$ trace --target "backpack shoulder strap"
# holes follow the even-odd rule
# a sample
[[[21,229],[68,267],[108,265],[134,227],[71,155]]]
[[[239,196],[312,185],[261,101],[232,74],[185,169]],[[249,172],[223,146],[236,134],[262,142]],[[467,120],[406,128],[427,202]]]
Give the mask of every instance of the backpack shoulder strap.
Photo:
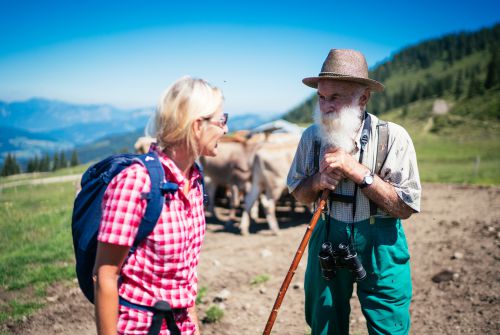
[[[155,152],[150,152],[146,154],[138,156],[138,157],[147,169],[151,180],[151,188],[150,192],[147,196],[147,204],[145,212],[138,229],[138,231],[132,248],[134,249],[153,231],[162,211],[164,202],[164,197],[162,193],[162,187],[165,177],[164,171],[158,156]]]
[[[388,149],[389,134],[388,129],[388,123],[385,121],[379,120],[377,125],[378,135],[378,141],[376,161],[376,165],[374,171],[378,175],[380,175],[381,169],[387,157]]]
[[[199,172],[201,176],[201,180],[200,180],[202,187],[203,201],[204,205],[208,205],[208,195],[205,191],[204,174],[202,165],[196,161],[195,160],[195,165]]]

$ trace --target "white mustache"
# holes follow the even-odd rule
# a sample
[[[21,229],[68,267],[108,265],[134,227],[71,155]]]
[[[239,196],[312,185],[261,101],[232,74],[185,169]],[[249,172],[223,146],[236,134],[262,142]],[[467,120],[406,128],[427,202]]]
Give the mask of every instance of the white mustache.
[[[346,106],[337,112],[324,114],[317,108],[315,109],[314,118],[315,124],[319,127],[321,140],[327,146],[331,146],[344,149],[347,153],[352,153],[355,148],[355,137],[362,123],[361,118],[362,113],[361,108],[352,106]]]

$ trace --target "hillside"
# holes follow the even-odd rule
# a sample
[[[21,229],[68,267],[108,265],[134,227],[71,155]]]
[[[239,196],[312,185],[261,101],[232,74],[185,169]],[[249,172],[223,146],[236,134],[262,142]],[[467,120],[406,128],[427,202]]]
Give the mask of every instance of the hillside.
[[[398,115],[398,121],[404,125],[420,120],[432,124],[426,130],[435,134],[444,133],[459,133],[457,125],[465,124],[472,120],[485,122],[487,133],[496,133],[500,119],[500,23],[490,28],[486,28],[476,32],[461,32],[426,41],[406,48],[395,54],[387,60],[375,66],[370,72],[370,77],[382,82],[387,87],[383,93],[373,94],[368,107],[369,111],[389,120]],[[312,122],[312,110],[317,101],[314,93],[309,99],[287,113],[284,118],[289,121],[305,123]],[[446,112],[436,115],[431,108],[435,99],[444,99],[448,107]]]

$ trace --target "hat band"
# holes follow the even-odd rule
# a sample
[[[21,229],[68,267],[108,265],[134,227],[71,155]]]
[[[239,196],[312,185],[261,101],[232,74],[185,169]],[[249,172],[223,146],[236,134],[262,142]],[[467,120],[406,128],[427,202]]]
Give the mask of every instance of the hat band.
[[[356,77],[356,76],[341,74],[333,72],[322,72],[317,76],[321,77],[325,76],[329,76],[346,77]],[[360,79],[364,79],[366,78],[362,78]]]

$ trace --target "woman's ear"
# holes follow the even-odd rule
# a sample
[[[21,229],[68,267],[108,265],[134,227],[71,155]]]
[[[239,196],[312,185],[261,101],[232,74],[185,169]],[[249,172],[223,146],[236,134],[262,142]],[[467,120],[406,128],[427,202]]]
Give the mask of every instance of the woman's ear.
[[[202,129],[204,125],[203,124],[203,120],[201,119],[197,119],[193,122],[192,127],[192,129],[196,139],[200,139],[201,137]]]

